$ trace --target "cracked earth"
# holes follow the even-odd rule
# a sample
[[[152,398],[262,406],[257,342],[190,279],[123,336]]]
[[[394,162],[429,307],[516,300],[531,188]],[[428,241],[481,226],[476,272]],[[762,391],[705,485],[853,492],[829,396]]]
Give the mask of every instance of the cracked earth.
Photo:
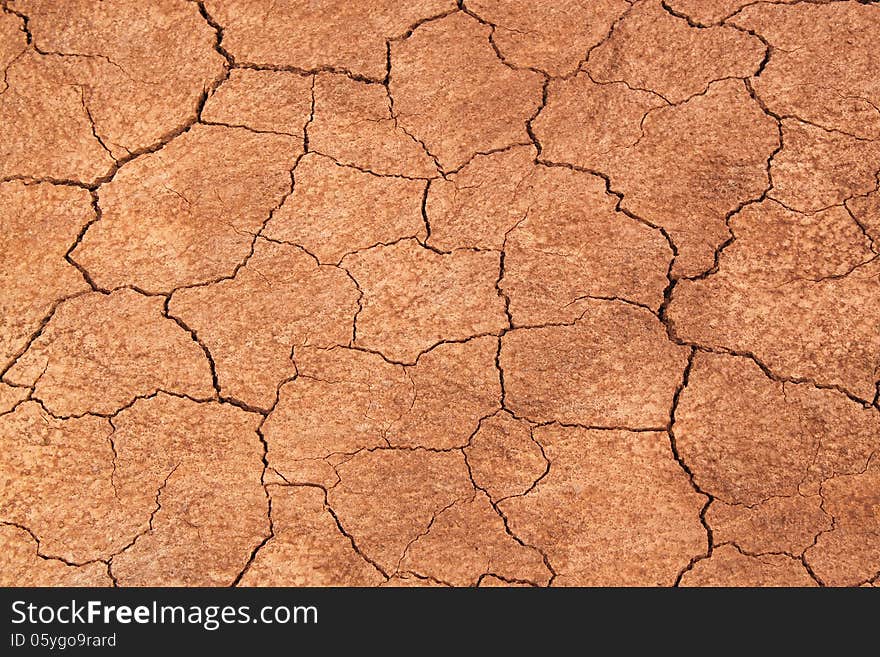
[[[5,585],[692,586],[868,586],[880,584],[880,53],[880,5],[868,1],[740,0],[319,2],[3,0],[0,18],[0,441],[0,583]]]

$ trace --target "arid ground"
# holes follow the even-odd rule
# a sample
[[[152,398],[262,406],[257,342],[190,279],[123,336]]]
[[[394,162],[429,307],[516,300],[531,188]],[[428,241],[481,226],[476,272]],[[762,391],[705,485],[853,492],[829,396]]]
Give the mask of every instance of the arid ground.
[[[9,1],[0,15],[0,442],[0,583],[10,585],[451,585],[455,586],[708,585],[854,586],[880,584],[880,4],[853,1],[617,0],[538,2],[523,0],[217,0]]]

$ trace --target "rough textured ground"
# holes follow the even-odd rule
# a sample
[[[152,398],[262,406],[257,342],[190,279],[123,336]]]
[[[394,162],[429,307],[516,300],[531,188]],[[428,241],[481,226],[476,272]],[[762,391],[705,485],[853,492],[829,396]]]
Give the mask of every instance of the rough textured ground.
[[[0,585],[322,585],[389,586],[706,585],[853,586],[880,584],[880,29],[880,4],[864,1],[778,0],[438,0],[274,1],[3,0],[0,23]]]

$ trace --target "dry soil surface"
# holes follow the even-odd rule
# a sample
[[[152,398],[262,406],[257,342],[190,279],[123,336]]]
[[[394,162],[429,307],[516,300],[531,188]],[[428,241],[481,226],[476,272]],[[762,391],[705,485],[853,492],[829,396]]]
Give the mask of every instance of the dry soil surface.
[[[877,585],[880,560],[880,4],[856,1],[756,0],[413,0],[3,1],[0,23],[0,583],[7,585],[530,585]]]

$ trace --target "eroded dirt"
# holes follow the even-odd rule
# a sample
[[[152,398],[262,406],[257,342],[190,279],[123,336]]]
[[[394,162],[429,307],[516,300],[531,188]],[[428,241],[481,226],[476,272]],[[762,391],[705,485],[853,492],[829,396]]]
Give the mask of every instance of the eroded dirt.
[[[853,0],[695,0],[326,2],[106,1],[3,0],[0,27],[0,568],[2,585],[697,586],[871,586],[880,580],[880,52],[880,4]]]

